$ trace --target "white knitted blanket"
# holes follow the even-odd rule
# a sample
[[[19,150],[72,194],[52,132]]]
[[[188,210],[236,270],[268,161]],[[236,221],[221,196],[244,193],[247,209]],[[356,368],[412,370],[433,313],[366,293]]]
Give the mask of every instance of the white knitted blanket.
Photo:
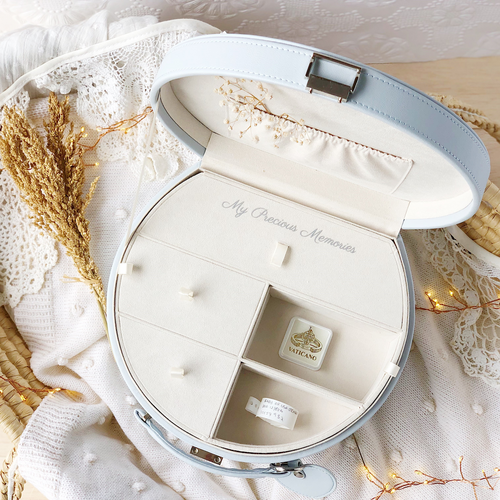
[[[61,278],[78,274],[65,252],[31,226],[17,191],[5,172],[0,172],[0,187],[5,201],[0,210],[0,278],[3,288],[1,303],[12,305],[14,320],[33,353],[32,368],[39,379],[48,384],[78,391],[84,396],[78,403],[59,393],[46,398],[31,419],[19,445],[19,464],[22,475],[50,499],[72,500],[147,499],[300,499],[271,479],[249,481],[208,475],[172,457],[141,429],[132,414],[137,405],[120,376],[109,347],[94,298],[84,284],[66,283]],[[458,313],[437,315],[418,310],[414,346],[399,383],[380,411],[356,433],[368,464],[386,482],[390,471],[409,479],[418,479],[413,470],[421,469],[437,477],[458,477],[458,457],[463,455],[466,475],[477,477],[499,465],[500,347],[497,317]],[[41,123],[47,108],[45,96],[50,89],[62,94],[71,92],[72,120],[89,128],[105,126],[142,111],[148,103],[149,88],[164,54],[177,42],[200,33],[212,32],[210,27],[194,21],[173,21],[154,25],[152,18],[142,18],[129,25],[122,20],[118,37],[106,41],[112,31],[105,18],[95,16],[71,35],[56,39],[49,57],[40,59],[38,48],[45,33],[16,34],[18,40],[0,39],[0,63],[8,65],[5,42],[26,65],[1,83],[0,105],[16,103],[36,125]],[[100,164],[88,177],[102,176],[89,209],[92,237],[92,250],[105,281],[120,240],[125,235],[137,181],[136,172],[141,161],[147,122],[124,135],[107,136],[96,153]],[[446,297],[450,283],[472,300],[482,300],[497,283],[500,271],[464,250],[445,230],[404,233],[414,276],[417,304],[425,305],[424,291],[431,290],[438,296]],[[305,458],[307,462],[318,463],[334,471],[339,486],[329,499],[370,500],[378,491],[362,474],[359,456],[351,438],[320,454]],[[142,187],[139,209],[175,174],[197,159],[158,125],[148,166],[149,182]],[[465,483],[415,487],[397,494],[400,499],[474,499],[473,490]],[[480,492],[481,498],[498,498],[500,489]],[[69,50],[79,51],[45,62]]]

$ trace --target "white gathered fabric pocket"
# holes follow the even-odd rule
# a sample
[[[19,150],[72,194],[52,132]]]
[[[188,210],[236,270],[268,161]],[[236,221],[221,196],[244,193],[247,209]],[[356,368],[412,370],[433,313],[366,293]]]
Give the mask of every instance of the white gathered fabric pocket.
[[[229,136],[257,148],[300,164],[306,165],[329,174],[383,193],[392,194],[408,176],[413,164],[412,160],[384,152],[356,142],[313,128],[285,117],[276,116],[254,108],[247,119],[228,118],[232,128]]]

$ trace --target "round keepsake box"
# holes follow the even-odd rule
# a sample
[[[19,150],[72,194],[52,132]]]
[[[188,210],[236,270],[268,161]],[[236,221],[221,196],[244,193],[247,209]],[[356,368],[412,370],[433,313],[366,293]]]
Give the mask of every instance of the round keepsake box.
[[[143,409],[135,411],[139,422],[171,453],[206,471],[246,478],[273,477],[287,487],[309,497],[326,497],[337,485],[332,472],[301,460],[346,438],[370,418],[383,403],[394,386],[407,359],[413,334],[414,304],[411,274],[400,233],[401,228],[426,228],[452,225],[470,217],[477,209],[490,170],[486,148],[473,131],[451,111],[419,91],[383,73],[341,57],[296,44],[258,37],[221,34],[195,38],[175,46],[164,60],[152,89],[151,102],[164,126],[201,157],[201,162],[175,178],[134,222],[131,234],[121,245],[111,273],[108,308],[111,345],[122,375]],[[261,468],[237,469],[224,466],[223,459],[267,464]],[[188,448],[175,446],[165,438],[161,427],[176,435]]]

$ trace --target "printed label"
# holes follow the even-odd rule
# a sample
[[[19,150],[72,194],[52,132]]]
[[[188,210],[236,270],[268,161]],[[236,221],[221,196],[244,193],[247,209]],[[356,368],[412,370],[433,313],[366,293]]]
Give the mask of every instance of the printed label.
[[[280,357],[314,370],[319,370],[321,366],[332,336],[332,330],[308,321],[302,318],[294,317],[290,322],[279,352]]]

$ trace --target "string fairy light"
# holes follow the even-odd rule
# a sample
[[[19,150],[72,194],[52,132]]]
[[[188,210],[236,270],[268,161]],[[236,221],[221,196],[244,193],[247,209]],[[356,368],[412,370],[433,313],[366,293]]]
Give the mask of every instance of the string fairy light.
[[[78,142],[78,144],[82,149],[82,155],[95,149],[102,139],[107,135],[114,132],[121,132],[126,134],[144,120],[153,110],[151,106],[147,106],[142,113],[140,113],[130,118],[125,119],[115,123],[107,127],[98,127],[95,129],[99,134],[93,144],[85,144]],[[88,134],[85,127],[81,127],[79,136],[82,138],[87,138]],[[92,164],[85,164],[85,166],[93,166],[97,167],[101,164],[97,161]]]
[[[433,298],[431,292],[424,292],[430,304],[430,308],[420,307],[414,308],[417,310],[428,311],[437,314],[452,312],[460,312],[466,310],[472,310],[489,308],[492,309],[500,309],[500,298],[497,298],[482,304],[474,305],[469,305],[458,297],[453,290],[449,290],[449,294],[452,299],[458,303],[456,304],[450,304],[438,301],[439,300]]]
[[[21,391],[28,390],[38,394],[54,394],[59,392],[63,392],[73,397],[75,397],[78,393],[75,391],[73,391],[59,387],[53,388],[43,388],[43,389],[24,386],[20,384],[14,380],[0,375],[0,379],[8,383],[12,386],[23,402],[27,400],[26,396]],[[4,395],[4,391],[0,389],[0,397]]]
[[[391,495],[395,493],[412,487],[425,486],[443,486],[452,483],[457,483],[466,484],[473,488],[474,500],[478,500],[477,491],[479,488],[494,491],[500,479],[500,470],[498,467],[494,468],[493,473],[488,475],[482,469],[482,476],[477,478],[471,479],[466,478],[463,469],[463,464],[464,456],[458,458],[460,478],[444,479],[435,477],[420,470],[415,470],[415,474],[419,476],[423,476],[424,479],[415,481],[408,480],[395,473],[390,473],[389,477],[393,480],[392,483],[383,481],[375,475],[373,471],[367,466],[357,439],[353,433],[354,440],[362,463],[364,473],[369,482],[375,485],[378,489],[377,494],[369,500],[378,500],[387,495]]]

